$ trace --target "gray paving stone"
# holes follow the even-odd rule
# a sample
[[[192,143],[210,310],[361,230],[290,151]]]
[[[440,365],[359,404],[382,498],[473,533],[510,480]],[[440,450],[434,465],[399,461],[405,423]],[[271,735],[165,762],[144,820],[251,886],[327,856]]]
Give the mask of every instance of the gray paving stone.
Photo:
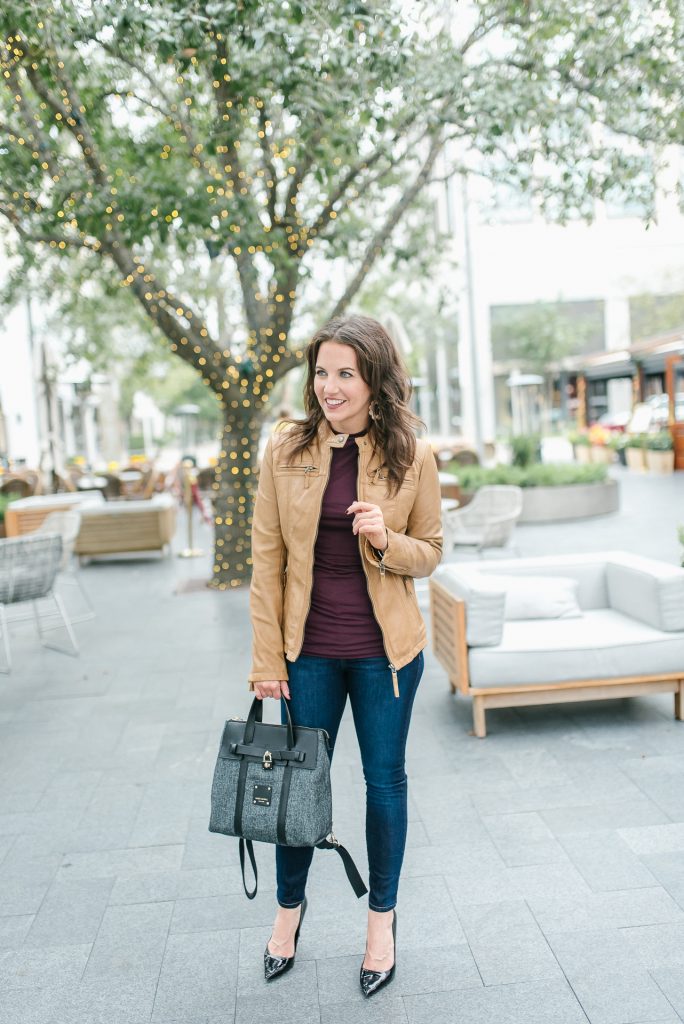
[[[568,862],[538,865],[510,867],[506,869],[511,892],[514,896],[530,897],[557,894],[587,894],[590,890],[580,873]]]
[[[214,896],[180,900],[176,902],[170,928],[170,934],[229,930],[258,925],[271,925],[275,912],[275,900],[270,892],[259,892],[254,901],[248,903],[243,894]]]
[[[0,992],[18,988],[50,987],[52,985],[78,982],[82,976],[91,948],[90,944],[39,949],[0,950]]]
[[[15,880],[11,878],[5,879],[0,878],[0,905],[4,915],[32,915],[37,913],[48,890],[48,884],[33,884]]]
[[[227,895],[238,895],[244,893],[239,871],[234,864],[232,869],[222,868],[161,872],[116,879],[109,900],[112,905],[187,899]],[[265,888],[260,878],[259,892]]]
[[[626,929],[605,928],[585,929],[581,931],[565,931],[548,928],[543,932],[560,965],[570,982],[593,971],[603,971],[607,973],[623,973],[632,970],[638,970],[645,966],[639,953],[626,938]]]
[[[563,980],[555,980],[489,987],[467,989],[424,995],[408,996],[404,998],[409,1024],[511,1024],[587,1024],[587,1018],[569,985]]]
[[[476,964],[485,985],[492,986],[559,977],[561,972],[557,961],[538,925],[524,901],[511,901],[503,903],[464,907],[459,910],[459,916]]]
[[[537,811],[517,813],[492,815],[484,815],[482,820],[505,863],[509,866],[540,864],[552,862],[566,862],[567,855]]]
[[[670,1003],[681,1019],[684,1020],[684,966],[664,968],[656,968],[650,971],[651,976]]]
[[[113,977],[158,970],[163,958],[173,907],[172,903],[154,903],[135,906],[107,907],[84,976],[87,981],[101,977]]]
[[[58,875],[59,879],[88,878],[125,877],[179,868],[184,850],[183,845],[173,845],[145,848],[123,849],[89,853],[70,853],[64,857]]]
[[[657,879],[644,863],[630,848],[621,836],[610,830],[605,829],[587,833],[571,833],[559,837],[559,841],[570,859],[594,891],[637,889],[654,885]]]
[[[569,833],[586,832],[593,830],[603,830],[608,827],[620,830],[621,834],[631,831],[635,831],[645,826],[666,826],[667,815],[646,797],[624,801],[617,800],[604,803],[599,802],[571,808],[554,809],[542,811],[541,815],[554,835],[561,836]]]
[[[197,1016],[220,1016],[233,1010],[236,993],[239,933],[230,931],[199,933],[169,936],[162,965],[152,1018],[153,1023],[170,1019]]]
[[[684,852],[684,823],[656,824],[648,827],[621,828],[618,833],[637,855],[646,855],[663,853]]]
[[[684,924],[672,923],[668,924],[657,924],[633,928],[625,928],[621,930],[621,935],[641,965],[651,970],[684,965]]]
[[[29,947],[60,946],[93,943],[100,927],[114,879],[82,879],[55,883],[50,887],[26,938],[25,945]]]
[[[565,897],[559,896],[528,898],[529,906],[542,931],[590,931],[603,928],[627,928],[652,924],[673,923],[684,924],[684,915],[681,908],[663,888],[657,887],[631,891],[603,893],[576,897]]]
[[[143,785],[130,783],[121,785],[100,784],[92,795],[87,807],[79,823],[80,828],[98,832],[110,829],[114,826],[119,826],[129,834],[133,827],[143,795]]]
[[[572,984],[575,993],[591,1024],[641,1024],[646,1021],[667,1021],[676,1020],[672,1005],[646,970],[638,971],[632,970],[623,972],[589,971],[573,979]]]
[[[34,915],[15,915],[6,917],[0,917],[0,949],[13,949],[21,947],[28,932],[34,920]]]
[[[408,1018],[404,1003],[401,998],[390,998],[380,1001],[380,994],[369,1001],[365,1001],[363,1005],[345,1003],[332,1005],[325,1005],[320,1008],[320,1024],[407,1024]]]

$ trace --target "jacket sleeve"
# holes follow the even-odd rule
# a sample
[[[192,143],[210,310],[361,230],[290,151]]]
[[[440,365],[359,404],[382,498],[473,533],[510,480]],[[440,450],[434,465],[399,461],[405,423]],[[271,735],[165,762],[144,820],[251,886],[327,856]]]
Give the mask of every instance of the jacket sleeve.
[[[252,669],[249,675],[250,689],[253,683],[266,680],[287,680],[288,676],[284,654],[282,627],[284,580],[287,553],[282,534],[273,470],[273,438],[269,438],[262,462],[252,524],[252,555],[253,569],[250,593],[250,611],[253,635],[252,654]]]
[[[437,465],[433,452],[427,443],[418,441],[418,445],[423,449],[415,500],[408,518],[406,533],[398,533],[387,528],[388,544],[380,561],[368,541],[364,544],[367,559],[378,569],[382,563],[387,571],[418,578],[430,576],[440,562],[442,555],[441,496]]]

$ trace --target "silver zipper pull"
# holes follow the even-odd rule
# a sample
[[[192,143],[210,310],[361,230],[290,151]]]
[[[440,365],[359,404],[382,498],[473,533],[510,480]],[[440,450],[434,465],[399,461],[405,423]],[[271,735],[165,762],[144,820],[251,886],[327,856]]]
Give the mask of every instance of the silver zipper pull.
[[[307,466],[304,468],[305,480],[305,488],[309,487],[310,474],[315,471],[316,467],[312,466]]]
[[[393,688],[395,698],[399,698],[400,694],[399,692],[398,677],[397,671],[394,665],[390,662],[388,666],[392,674]]]

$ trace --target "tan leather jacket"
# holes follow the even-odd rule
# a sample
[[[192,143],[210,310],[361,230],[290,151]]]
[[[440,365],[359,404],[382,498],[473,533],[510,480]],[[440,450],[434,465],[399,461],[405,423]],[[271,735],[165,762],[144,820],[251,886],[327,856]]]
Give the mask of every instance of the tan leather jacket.
[[[306,620],[310,606],[315,545],[322,501],[330,470],[333,449],[343,447],[349,435],[333,433],[325,419],[319,429],[317,442],[288,465],[283,447],[288,433],[274,434],[269,441],[262,462],[252,528],[253,573],[249,600],[253,631],[253,662],[249,683],[288,678],[286,660],[295,661],[301,651]],[[355,438],[359,449],[357,498],[381,507],[388,533],[388,545],[380,561],[368,541],[359,535],[360,550],[371,601],[382,635],[397,694],[396,671],[410,662],[426,645],[426,628],[416,600],[413,577],[429,577],[441,560],[442,544],[440,490],[436,463],[428,443],[418,439],[414,461],[397,495],[388,498],[386,473],[366,436]]]

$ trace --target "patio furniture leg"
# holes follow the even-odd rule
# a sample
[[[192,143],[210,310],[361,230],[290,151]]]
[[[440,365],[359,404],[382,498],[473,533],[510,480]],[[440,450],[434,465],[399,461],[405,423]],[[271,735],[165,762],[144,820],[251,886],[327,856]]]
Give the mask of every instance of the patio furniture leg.
[[[70,620],[72,624],[88,621],[96,617],[96,612],[87,592],[80,580],[79,575],[77,570],[69,569],[63,573],[62,578],[63,582],[71,583],[77,587],[84,601],[87,611],[81,615],[74,617]]]
[[[71,648],[45,640],[45,631],[43,627],[37,607],[36,601],[32,602],[36,622],[40,639],[43,646],[56,650],[62,653],[70,654],[74,656],[78,656],[80,652],[78,646],[72,627],[65,610],[63,603],[57,594],[53,592],[47,596],[51,596],[55,602],[64,627],[71,643]]]
[[[6,611],[4,605],[0,603],[0,632],[2,633],[3,643],[5,654],[6,667],[0,668],[0,672],[7,674],[11,671],[11,659],[9,641],[9,633],[7,623]]]
[[[684,680],[680,680],[678,688],[674,695],[675,717],[677,720],[684,721]]]
[[[454,680],[450,677],[449,679],[450,689],[452,694],[455,694],[457,691],[457,685]]]
[[[473,697],[473,715],[474,733],[477,738],[486,738],[486,732],[485,709],[482,699],[478,697]]]

